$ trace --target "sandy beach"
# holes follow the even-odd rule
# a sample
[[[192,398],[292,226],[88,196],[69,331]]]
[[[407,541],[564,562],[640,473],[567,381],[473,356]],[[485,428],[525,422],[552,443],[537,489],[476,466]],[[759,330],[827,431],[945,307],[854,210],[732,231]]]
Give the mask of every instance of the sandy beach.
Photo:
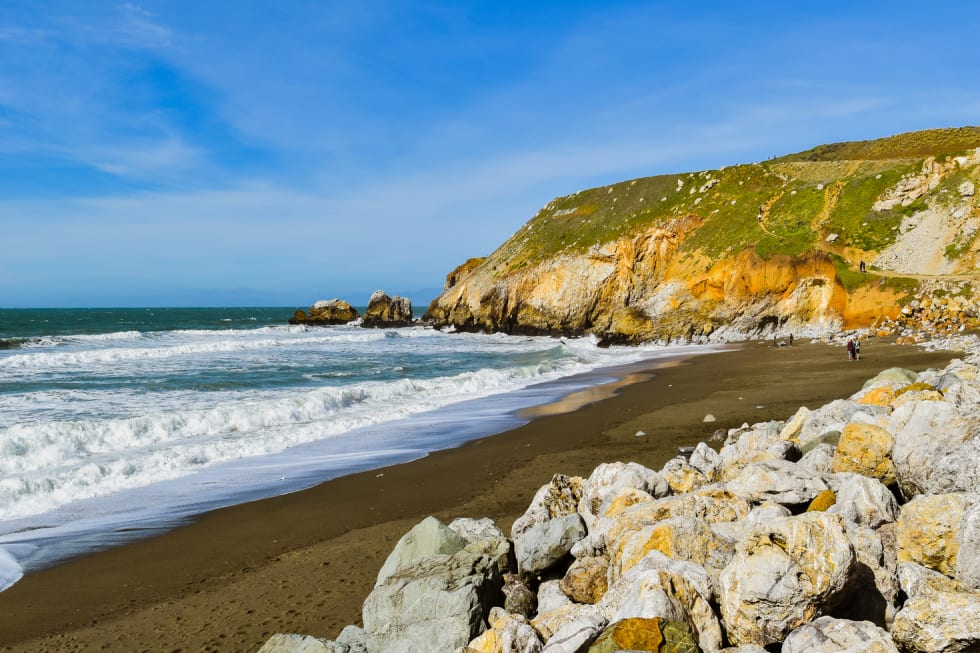
[[[771,419],[787,419],[801,404],[813,407],[852,393],[878,371],[895,365],[916,370],[945,365],[956,353],[932,352],[873,339],[865,341],[861,361],[848,362],[844,348],[798,341],[795,347],[774,349],[770,344],[747,343],[720,354],[698,356],[654,370],[638,366],[624,372],[625,381],[612,396],[588,403],[593,397],[575,397],[559,410],[543,410],[527,425],[413,462],[330,481],[301,492],[219,510],[166,534],[76,560],[30,575],[0,595],[0,651],[255,651],[274,632],[295,632],[333,638],[345,624],[360,622],[360,609],[389,550],[406,530],[430,513],[446,521],[459,517],[493,517],[505,532],[529,502],[535,490],[557,473],[586,476],[599,462],[634,460],[657,470],[683,446],[710,439],[714,431]],[[709,412],[717,421],[702,422]]]

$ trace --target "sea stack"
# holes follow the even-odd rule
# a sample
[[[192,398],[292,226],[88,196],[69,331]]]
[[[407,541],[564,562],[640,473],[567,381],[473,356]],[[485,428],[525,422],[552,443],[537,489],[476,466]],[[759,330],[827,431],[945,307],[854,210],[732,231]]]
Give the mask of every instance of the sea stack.
[[[317,301],[310,309],[309,314],[298,308],[293,317],[289,319],[289,324],[305,324],[322,326],[329,325],[345,324],[355,320],[359,317],[358,313],[348,302],[337,299]]]
[[[390,296],[381,290],[377,290],[371,296],[362,323],[362,327],[372,327],[377,328],[410,326],[413,321],[412,303],[410,299],[398,296]]]

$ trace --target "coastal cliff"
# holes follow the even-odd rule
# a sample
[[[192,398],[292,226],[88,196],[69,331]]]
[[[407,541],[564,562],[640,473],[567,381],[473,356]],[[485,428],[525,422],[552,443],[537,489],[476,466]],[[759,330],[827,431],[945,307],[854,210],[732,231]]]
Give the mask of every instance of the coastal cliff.
[[[444,292],[429,305],[426,320],[461,330],[570,335],[592,333],[610,343],[862,327],[901,320],[903,307],[927,297],[958,297],[963,306],[947,327],[975,326],[974,282],[978,279],[980,210],[975,193],[980,177],[980,128],[967,127],[904,134],[874,141],[834,144],[764,162],[708,171],[637,179],[556,198],[487,258],[472,258],[448,275]]]

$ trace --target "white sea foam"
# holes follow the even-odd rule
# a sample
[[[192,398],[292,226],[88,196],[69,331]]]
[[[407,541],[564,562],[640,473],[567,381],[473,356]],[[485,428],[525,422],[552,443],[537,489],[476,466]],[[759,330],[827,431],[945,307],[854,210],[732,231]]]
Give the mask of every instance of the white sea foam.
[[[14,557],[2,547],[0,547],[0,591],[6,589],[18,581],[23,575],[23,570]]]
[[[227,339],[150,347],[131,348],[117,347],[58,352],[26,353],[0,358],[0,369],[21,370],[43,370],[55,368],[104,366],[114,364],[152,359],[163,359],[208,354],[231,353],[249,350],[263,350],[300,343],[304,345],[352,342],[361,343],[382,340],[386,335],[382,332],[359,334],[328,335],[317,338],[305,338],[300,341],[286,338],[240,339]]]
[[[582,368],[580,364],[570,360],[561,368],[546,363],[500,370],[488,369],[432,379],[406,379],[323,388],[260,401],[246,398],[203,410],[150,414],[118,419],[16,424],[0,431],[0,520],[44,512],[74,500],[95,497],[191,473],[205,466],[229,460],[272,453],[303,443],[328,438],[360,427],[391,421],[460,401],[512,390]]]
[[[282,325],[245,329],[190,329],[148,332],[122,331],[97,336],[51,336],[44,345],[0,351],[0,533],[18,543],[33,539],[18,530],[51,523],[67,526],[80,515],[98,520],[104,507],[123,497],[146,492],[161,516],[173,505],[156,488],[194,487],[191,503],[207,503],[193,479],[222,474],[229,466],[242,471],[228,493],[245,492],[271,455],[280,466],[283,457],[315,448],[317,461],[362,460],[358,465],[404,460],[487,433],[476,422],[498,419],[521,407],[556,397],[556,389],[532,390],[516,404],[508,394],[534,384],[609,365],[623,364],[668,352],[662,348],[598,349],[595,339],[559,339],[447,333],[427,328],[369,330],[350,326],[320,328]],[[454,413],[451,404],[491,396],[497,397]],[[312,476],[322,472],[298,453],[295,464]],[[24,566],[34,565],[15,551]]]

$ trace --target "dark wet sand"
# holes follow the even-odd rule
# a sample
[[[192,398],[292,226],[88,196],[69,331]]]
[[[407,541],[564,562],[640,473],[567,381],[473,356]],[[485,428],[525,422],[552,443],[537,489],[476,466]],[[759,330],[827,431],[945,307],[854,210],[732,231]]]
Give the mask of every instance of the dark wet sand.
[[[255,651],[274,632],[296,632],[331,638],[347,623],[359,623],[361,606],[384,559],[398,538],[425,515],[433,514],[447,521],[460,516],[493,517],[506,532],[537,490],[556,472],[586,476],[600,462],[633,460],[658,470],[679,447],[709,439],[714,430],[772,419],[787,419],[800,405],[814,407],[852,393],[878,371],[895,365],[916,370],[943,366],[956,355],[866,339],[861,361],[849,363],[843,348],[797,341],[796,347],[779,349],[753,342],[736,351],[690,358],[685,363],[642,373],[613,396],[566,413],[543,415],[522,427],[404,464],[335,480],[301,492],[215,511],[171,532],[34,573],[0,595],[0,651]],[[708,412],[716,417],[714,424],[701,422]]]

